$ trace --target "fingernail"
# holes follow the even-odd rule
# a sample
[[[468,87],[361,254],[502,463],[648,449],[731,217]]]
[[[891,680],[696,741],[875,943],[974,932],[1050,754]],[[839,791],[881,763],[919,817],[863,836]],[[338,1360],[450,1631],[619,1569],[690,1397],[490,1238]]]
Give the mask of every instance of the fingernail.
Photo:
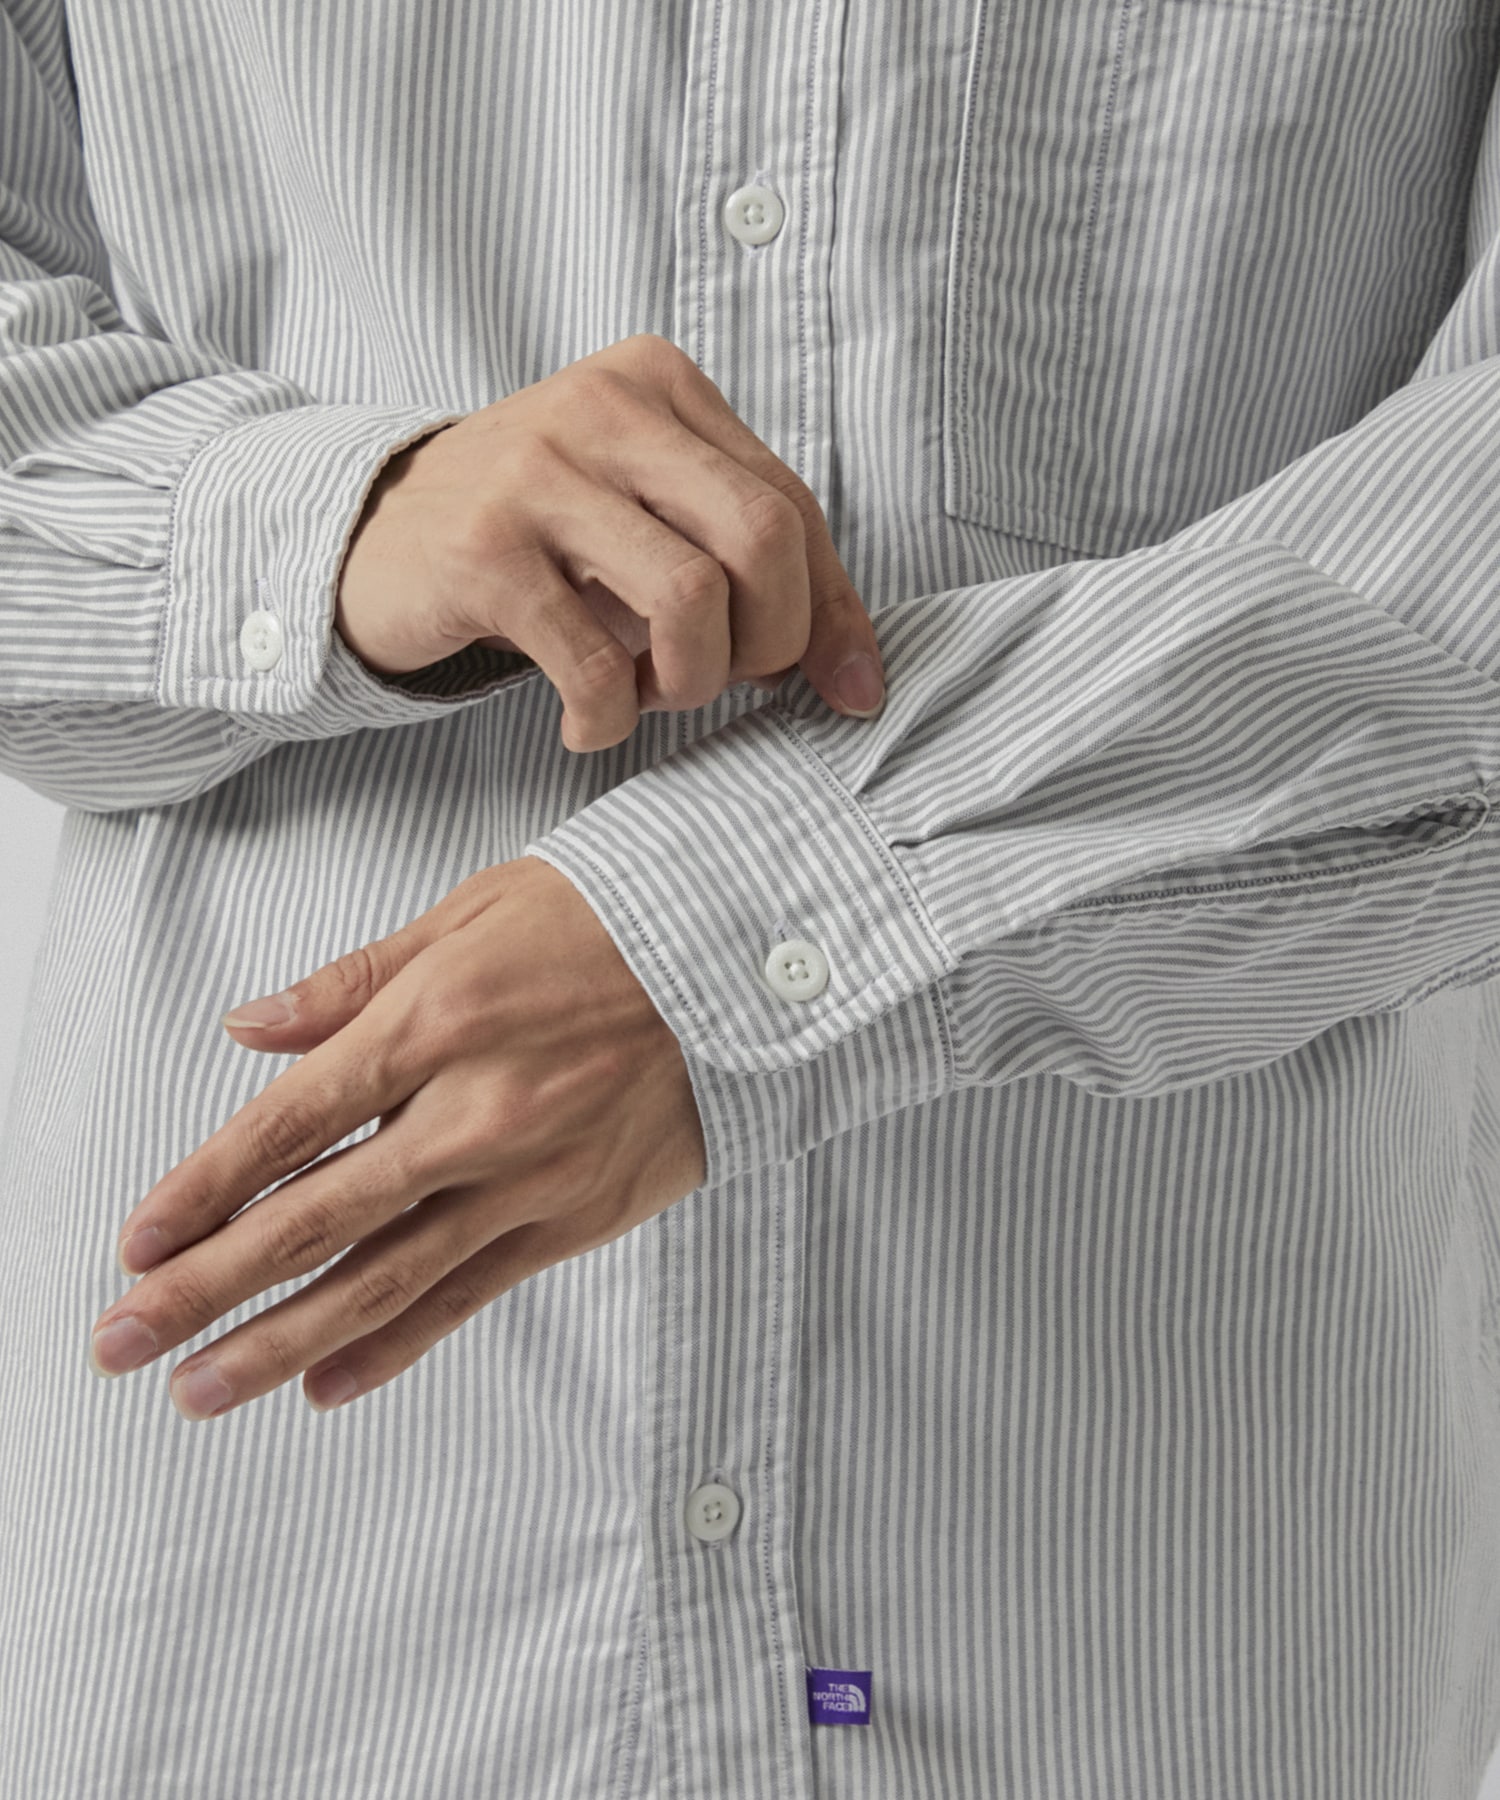
[[[106,1376],[113,1376],[139,1367],[157,1354],[157,1341],[153,1332],[136,1316],[124,1316],[99,1329],[91,1338],[91,1357],[96,1373]]]
[[[166,1234],[155,1226],[134,1231],[125,1238],[118,1251],[117,1260],[122,1272],[127,1275],[141,1274],[164,1259],[169,1249]]]
[[[306,1395],[311,1406],[320,1412],[332,1409],[353,1396],[357,1389],[357,1381],[349,1371],[341,1366],[333,1366],[319,1372],[308,1384]]]
[[[221,1016],[221,1023],[230,1026],[266,1027],[287,1023],[293,1018],[296,1003],[289,993],[281,993],[251,1002]]]
[[[859,716],[871,716],[881,709],[885,693],[884,684],[874,658],[865,652],[858,652],[841,664],[833,675],[833,686],[840,703],[846,710]]]
[[[219,1371],[211,1362],[195,1366],[171,1382],[173,1402],[184,1416],[195,1419],[206,1418],[221,1410],[233,1400],[232,1390]]]

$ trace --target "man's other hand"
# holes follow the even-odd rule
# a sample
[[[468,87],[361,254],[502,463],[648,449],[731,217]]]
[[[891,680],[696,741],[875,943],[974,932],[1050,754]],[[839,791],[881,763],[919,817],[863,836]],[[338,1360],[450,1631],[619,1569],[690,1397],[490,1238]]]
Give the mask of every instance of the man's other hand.
[[[614,1239],[693,1191],[705,1179],[704,1138],[682,1048],[587,902],[567,878],[538,857],[526,856],[479,871],[398,932],[355,949],[285,990],[296,1011],[282,1024],[227,1026],[240,1044],[301,1057],[152,1188],[128,1216],[119,1236],[126,1273],[150,1270],[95,1326],[132,1318],[144,1331],[140,1362],[91,1351],[99,1373],[140,1366],[197,1334],[249,1298],[344,1254],[316,1279],[189,1357],[172,1372],[171,1395],[185,1417],[202,1418],[245,1403],[305,1371],[304,1394],[346,1372],[349,1397],[386,1384],[446,1334],[530,1275]],[[343,1136],[376,1118],[380,1128],[361,1142],[324,1155]],[[269,1184],[294,1176],[250,1206]]]

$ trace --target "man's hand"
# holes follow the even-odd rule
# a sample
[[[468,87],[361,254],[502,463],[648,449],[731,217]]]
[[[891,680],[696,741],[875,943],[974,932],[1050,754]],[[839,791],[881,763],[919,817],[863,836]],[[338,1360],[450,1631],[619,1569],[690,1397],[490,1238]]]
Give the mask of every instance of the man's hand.
[[[346,645],[375,673],[389,677],[427,666],[474,643],[525,654],[541,668],[563,699],[562,745],[573,752],[607,748],[631,735],[643,710],[697,709],[740,680],[774,688],[798,664],[829,705],[868,714],[880,705],[880,649],[868,615],[836,551],[813,491],[737,416],[713,381],[671,340],[643,332],[606,347],[419,440],[390,459],[371,488],[340,568],[334,623]],[[846,687],[845,663],[863,653],[874,688]]]
[[[479,871],[407,926],[335,960],[287,990],[296,1012],[284,1025],[228,1027],[245,1046],[304,1054],[150,1190],[120,1231],[125,1273],[152,1270],[95,1327],[133,1318],[150,1333],[137,1360],[96,1340],[95,1368],[115,1374],[174,1348],[250,1297],[348,1252],[315,1280],[185,1360],[172,1372],[172,1399],[187,1418],[209,1417],[265,1393],[305,1370],[307,1399],[331,1403],[385,1384],[490,1301],[540,1270],[618,1237],[700,1186],[706,1172],[699,1116],[679,1043],[586,901],[564,875],[530,855]],[[368,1139],[324,1156],[341,1138],[376,1117],[382,1124]],[[265,1187],[303,1170],[251,1206]],[[336,1394],[336,1369],[353,1381]]]

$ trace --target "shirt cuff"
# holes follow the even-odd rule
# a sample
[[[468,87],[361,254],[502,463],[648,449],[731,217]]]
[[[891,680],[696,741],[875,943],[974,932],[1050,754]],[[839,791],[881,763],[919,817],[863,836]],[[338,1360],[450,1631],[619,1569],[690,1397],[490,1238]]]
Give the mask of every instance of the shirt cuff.
[[[788,1165],[829,1139],[897,1111],[905,1111],[945,1096],[962,1084],[941,982],[919,991],[866,1027],[796,1068],[763,1074],[731,1073],[685,1049],[684,1056],[697,1105],[706,1148],[705,1191],[766,1167]]]
[[[954,1058],[939,984],[957,963],[900,862],[851,793],[773,703],[741,716],[620,784],[523,849],[564,873],[584,895],[683,1046],[710,1148],[707,1186],[770,1161],[788,1161],[830,1135],[954,1086]]]
[[[267,736],[302,740],[430,719],[541,673],[528,657],[473,647],[404,677],[384,678],[365,666],[334,628],[336,585],[345,554],[378,473],[397,451],[466,415],[426,407],[312,403],[240,422],[208,439],[194,452],[174,491],[166,560],[167,586],[156,688],[159,705],[228,711]]]

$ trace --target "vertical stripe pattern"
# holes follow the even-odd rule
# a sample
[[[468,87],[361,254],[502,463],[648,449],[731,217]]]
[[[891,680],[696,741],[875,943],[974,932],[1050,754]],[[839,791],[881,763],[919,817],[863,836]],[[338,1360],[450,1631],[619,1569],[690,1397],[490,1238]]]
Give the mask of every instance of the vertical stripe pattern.
[[[0,1165],[0,1800],[468,1800],[483,1793],[541,1800],[1473,1800],[1500,1726],[1500,373],[1500,18],[1486,0],[710,0],[487,6],[475,0],[0,0],[0,768],[68,808]],[[87,1326],[123,1289],[111,1249],[123,1215],[292,1059],[246,1055],[217,1016],[409,921],[476,869],[529,852],[578,884],[682,1041],[705,1125],[710,1178],[641,1228],[523,1282],[383,1388],[323,1417],[289,1384],[204,1426],[175,1413],[161,1363],[107,1384],[87,1367]],[[377,680],[331,627],[339,562],[379,468],[423,435],[637,331],[671,338],[816,494],[880,638],[890,693],[874,720],[835,716],[797,670],[771,698],[745,684],[582,757],[562,747],[559,698],[528,660],[473,647],[400,681]],[[872,1671],[867,1726],[809,1723],[806,1668]],[[828,989],[792,1005],[763,976],[772,945],[794,936],[825,949]],[[748,182],[776,190],[786,221],[760,246],[725,229],[724,202]],[[685,1502],[716,1481],[742,1504],[727,1538],[694,1537]],[[243,629],[269,612],[283,655],[256,668]],[[206,1343],[284,1297],[289,1284],[216,1321]]]

